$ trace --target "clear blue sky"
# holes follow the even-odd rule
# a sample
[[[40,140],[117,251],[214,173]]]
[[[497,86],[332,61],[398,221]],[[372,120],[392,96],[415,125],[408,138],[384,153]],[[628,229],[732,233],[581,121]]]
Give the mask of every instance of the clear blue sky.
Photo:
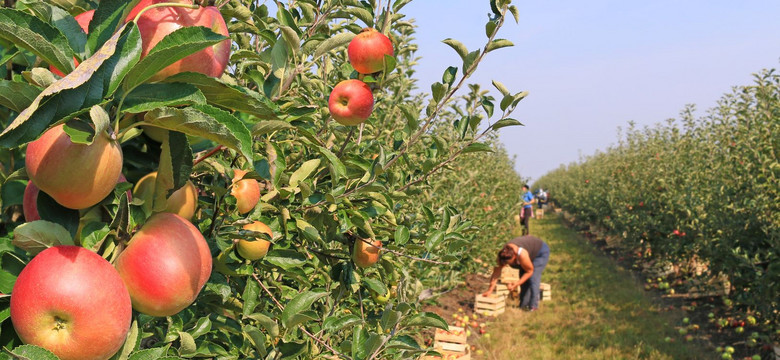
[[[551,170],[608,147],[617,142],[617,128],[633,121],[641,126],[650,125],[677,116],[686,104],[696,104],[700,116],[733,86],[751,84],[753,74],[764,68],[776,68],[780,57],[780,0],[597,1],[599,0],[515,1],[520,11],[520,24],[510,20],[497,36],[511,40],[516,46],[497,50],[489,55],[469,82],[478,83],[498,94],[490,84],[492,79],[500,80],[513,92],[528,90],[531,95],[521,102],[513,117],[523,122],[526,126],[501,129],[501,138],[511,154],[517,154],[516,169],[520,175],[535,179]],[[471,50],[482,47],[486,39],[484,27],[489,9],[487,0],[415,0],[401,11],[416,20],[420,61],[417,74],[422,90],[429,91],[431,82],[440,81],[443,70],[450,65],[460,66],[460,58],[440,40],[450,37],[460,40]]]

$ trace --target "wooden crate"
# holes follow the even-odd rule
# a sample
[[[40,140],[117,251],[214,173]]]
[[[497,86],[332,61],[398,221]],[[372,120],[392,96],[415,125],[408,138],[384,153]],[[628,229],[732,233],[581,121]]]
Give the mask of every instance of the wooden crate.
[[[495,289],[493,293],[496,295],[503,296],[508,296],[510,291],[508,289],[507,285],[502,283],[498,284],[497,284]]]
[[[519,280],[519,270],[517,269],[512,268],[508,266],[504,266],[502,269],[500,278],[499,279],[500,283],[504,284],[508,284]]]
[[[536,209],[536,217],[541,219],[542,218],[544,217],[544,209]]]
[[[551,288],[550,284],[545,283],[541,283],[540,286],[540,296],[542,301],[550,301],[551,299]]]
[[[461,327],[450,326],[448,331],[441,329],[436,329],[434,336],[434,340],[437,341],[466,344],[467,340],[465,329]]]
[[[481,295],[476,295],[475,302],[475,312],[480,313],[484,315],[495,316],[504,312],[506,304],[505,296],[495,295],[491,295],[486,297]]]
[[[560,208],[555,208],[554,211],[556,214],[560,214],[562,211],[562,209]]]

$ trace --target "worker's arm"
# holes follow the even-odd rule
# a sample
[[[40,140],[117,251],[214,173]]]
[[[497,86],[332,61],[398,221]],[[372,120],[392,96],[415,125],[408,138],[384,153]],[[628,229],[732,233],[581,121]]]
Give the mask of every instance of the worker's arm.
[[[492,293],[496,286],[496,285],[501,273],[501,268],[504,266],[495,266],[491,275],[489,288],[486,292],[481,295],[485,296],[488,296]]]
[[[519,254],[520,265],[524,270],[523,274],[518,281],[513,284],[509,284],[507,287],[509,291],[513,291],[524,283],[532,276],[534,269],[533,263],[531,261],[527,251],[522,251],[520,255]]]

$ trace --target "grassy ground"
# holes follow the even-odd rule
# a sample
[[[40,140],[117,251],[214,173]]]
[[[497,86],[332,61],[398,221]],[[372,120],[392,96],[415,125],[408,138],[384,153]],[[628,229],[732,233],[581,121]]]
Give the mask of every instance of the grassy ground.
[[[709,348],[696,342],[686,342],[675,327],[684,315],[680,312],[663,310],[644,291],[641,284],[626,270],[620,268],[574,231],[563,226],[558,217],[549,216],[531,222],[531,233],[547,241],[551,249],[550,261],[541,280],[552,285],[552,301],[543,302],[538,311],[531,313],[509,308],[489,325],[490,337],[480,336],[477,347],[485,352],[476,359],[700,359],[721,358]],[[665,341],[668,336],[672,341]]]

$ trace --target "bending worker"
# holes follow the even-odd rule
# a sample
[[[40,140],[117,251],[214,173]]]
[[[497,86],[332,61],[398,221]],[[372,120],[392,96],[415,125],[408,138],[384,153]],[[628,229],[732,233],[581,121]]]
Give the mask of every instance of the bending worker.
[[[547,244],[538,237],[527,235],[510,240],[497,254],[497,266],[493,269],[488,290],[482,296],[489,296],[495,288],[504,266],[509,266],[519,271],[520,277],[518,281],[507,285],[508,291],[513,292],[520,287],[520,306],[531,311],[538,309],[540,298],[541,275],[549,260],[550,250]]]

